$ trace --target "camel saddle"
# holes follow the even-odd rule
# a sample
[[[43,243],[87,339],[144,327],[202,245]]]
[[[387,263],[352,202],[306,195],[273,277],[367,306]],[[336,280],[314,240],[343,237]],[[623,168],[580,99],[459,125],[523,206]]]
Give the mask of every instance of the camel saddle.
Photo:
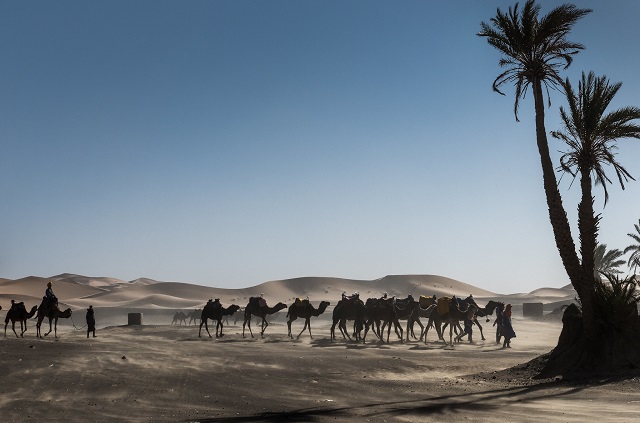
[[[441,297],[437,299],[437,311],[439,316],[444,316],[450,313],[450,306],[452,301],[452,297]]]
[[[429,307],[431,305],[436,304],[435,296],[426,296],[420,295],[419,302],[420,307],[425,308]]]

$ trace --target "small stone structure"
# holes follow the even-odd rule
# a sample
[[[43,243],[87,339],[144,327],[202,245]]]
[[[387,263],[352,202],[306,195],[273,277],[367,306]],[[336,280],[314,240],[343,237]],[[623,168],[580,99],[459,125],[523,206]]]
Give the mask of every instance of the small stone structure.
[[[142,325],[142,313],[128,313],[128,325]]]
[[[530,318],[539,318],[543,316],[543,303],[523,303],[523,317]]]

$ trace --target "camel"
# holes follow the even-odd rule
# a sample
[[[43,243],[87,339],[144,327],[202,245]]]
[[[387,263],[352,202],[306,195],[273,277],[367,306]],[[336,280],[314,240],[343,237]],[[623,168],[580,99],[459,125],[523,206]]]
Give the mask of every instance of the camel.
[[[430,308],[432,305],[437,306],[437,300],[435,295],[431,296],[423,296],[421,295],[419,299],[419,307],[415,309],[415,315],[410,318],[411,322],[409,326],[413,333],[413,322],[416,321],[419,323],[419,317],[429,318],[427,326],[423,327],[422,326],[420,339],[427,343],[427,334],[430,327],[435,327],[439,339],[444,341],[441,328],[442,322],[437,312],[436,307]]]
[[[496,301],[490,300],[485,307],[479,307],[471,295],[464,300],[464,301],[477,307],[476,317],[487,317],[487,323],[490,319],[487,316],[491,316],[496,308],[501,304],[504,306],[504,303],[500,303]],[[473,320],[474,324],[478,326],[481,335],[481,339],[484,341],[483,329],[478,320],[475,317]]]
[[[52,321],[55,320],[54,331],[54,337],[57,338],[57,323],[59,318],[67,318],[71,317],[72,312],[70,308],[68,308],[64,311],[60,311],[57,304],[49,304],[48,300],[44,299],[41,304],[37,310],[37,324],[36,322],[37,334],[36,332],[37,337],[42,338],[41,329],[41,325],[44,318],[48,318],[49,322],[50,328],[48,332],[43,335],[46,336],[52,331]]]
[[[407,320],[406,331],[406,340],[408,343],[410,335],[415,339],[417,339],[413,330],[414,323],[418,323],[421,328],[421,341],[424,330],[424,327],[420,321],[420,317],[428,318],[435,307],[420,308],[420,303],[415,301],[412,295],[410,295],[404,299],[396,299],[395,304],[395,312],[398,320]],[[399,337],[401,336],[398,332],[399,326],[396,326],[395,330]],[[381,328],[383,332],[386,324],[386,321]],[[432,297],[423,297],[431,300],[432,300]],[[434,300],[432,305],[436,304]]]
[[[305,319],[304,327],[297,337],[298,340],[307,327],[312,340],[313,338],[311,333],[310,322],[310,317],[317,317],[324,313],[330,303],[326,301],[322,301],[317,309],[307,300],[301,300],[303,301],[296,300],[288,309],[287,317],[289,317],[287,322],[288,328],[288,334],[291,339],[293,339],[291,328],[291,323],[299,317]]]
[[[382,331],[388,323],[387,334],[387,343],[389,343],[390,332],[392,322],[395,328],[396,333],[400,332],[398,335],[401,341],[403,341],[403,331],[398,320],[396,305],[396,299],[393,297],[383,299],[373,298],[369,298],[366,303],[365,306],[368,312],[369,324],[365,329],[365,333],[363,338],[363,342],[366,342],[366,337],[369,327],[375,325],[374,334],[377,330],[376,334],[384,343],[383,334],[378,328],[380,328],[380,322],[383,322]]]
[[[354,321],[354,336],[356,340],[359,340],[359,333],[366,324],[368,329],[367,317],[368,313],[364,303],[356,296],[348,299],[347,298],[340,300],[334,309],[332,318],[333,322],[331,328],[331,341],[335,341],[335,327],[338,326],[344,338],[353,339],[349,336],[345,321],[350,320]]]
[[[184,323],[186,326],[187,324],[187,315],[181,311],[178,311],[174,316],[172,322],[172,324],[178,324],[180,325]]]
[[[460,308],[457,301],[453,301],[452,297],[442,297],[437,299],[437,312],[432,314],[429,324],[430,326],[435,313],[444,322],[449,323],[450,335],[450,340],[449,345],[453,348],[453,333],[454,327],[458,325],[460,321],[469,320],[473,320],[473,318],[478,309],[478,306],[461,301],[461,303],[466,305],[466,307]]]
[[[501,304],[504,306],[504,303],[500,303],[492,300],[489,301],[485,307],[479,307],[471,295],[462,301],[468,304],[474,305],[477,309],[476,315],[474,317],[472,321],[479,328],[482,341],[486,340],[483,334],[483,328],[479,321],[478,321],[477,317],[486,317],[487,322],[491,320],[487,317],[491,315],[492,315],[495,309]],[[462,334],[462,329],[459,324],[456,324],[457,328],[453,328],[457,332],[459,329]],[[446,327],[448,323],[445,322],[442,328],[443,332]]]
[[[15,329],[15,324],[18,320],[20,323],[21,332],[20,337],[23,337],[23,333],[27,331],[27,320],[33,317],[37,313],[38,306],[33,306],[30,312],[27,312],[26,308],[22,302],[18,303],[8,311],[5,320],[5,332],[4,336],[6,337],[8,323],[11,319],[12,325],[12,329],[17,338],[18,335]]]
[[[194,324],[198,324],[197,320],[199,319],[201,315],[203,310],[201,309],[195,309],[187,315],[187,317],[189,320],[188,326],[192,324],[192,321]]]
[[[266,319],[266,315],[271,315],[288,307],[285,303],[280,302],[274,307],[270,307],[266,305],[266,301],[264,304],[259,304],[264,301],[261,297],[251,297],[245,309],[243,328],[243,339],[245,336],[245,326],[248,326],[252,338],[254,337],[251,328],[251,317],[254,315],[261,318],[261,337],[264,337],[264,333],[269,324]]]
[[[203,323],[210,338],[212,337],[208,329],[207,321],[210,319],[216,321],[216,338],[223,336],[223,325],[222,321],[224,317],[232,315],[241,308],[237,305],[233,304],[227,308],[223,307],[220,303],[208,302],[202,310],[200,318],[201,322],[199,332],[199,337],[201,337],[201,331]]]

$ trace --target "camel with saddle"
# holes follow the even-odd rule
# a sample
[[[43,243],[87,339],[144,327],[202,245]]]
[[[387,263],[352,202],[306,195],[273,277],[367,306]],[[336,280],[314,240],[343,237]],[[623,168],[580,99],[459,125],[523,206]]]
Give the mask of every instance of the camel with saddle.
[[[352,340],[348,332],[346,325],[347,321],[354,321],[354,327],[353,334],[355,341],[360,340],[360,333],[368,323],[368,311],[358,294],[355,294],[349,297],[344,295],[333,310],[332,321],[332,325],[330,330],[332,343],[335,339],[335,328],[337,325],[343,337]]]
[[[288,336],[293,339],[291,327],[292,322],[298,318],[302,318],[306,320],[302,330],[297,337],[299,339],[302,333],[308,328],[309,334],[312,340],[311,328],[310,321],[311,317],[317,317],[325,312],[330,303],[326,301],[321,301],[317,309],[310,303],[309,299],[302,299],[298,298],[289,306],[287,314],[288,319],[287,323],[288,327]]]
[[[201,311],[200,319],[201,321],[199,331],[199,337],[201,337],[201,329],[204,324],[209,337],[212,337],[209,331],[207,321],[210,319],[216,322],[216,338],[223,336],[223,319],[227,316],[232,315],[241,308],[237,305],[233,304],[227,308],[223,307],[219,300],[214,301],[209,301]]]
[[[268,306],[263,297],[251,297],[245,309],[243,327],[243,339],[245,336],[245,327],[248,327],[251,337],[254,338],[251,328],[251,316],[258,316],[261,320],[261,337],[264,337],[264,333],[269,324],[265,316],[271,315],[288,307],[285,303],[280,302],[273,307]]]
[[[45,297],[37,310],[37,314],[36,333],[37,337],[42,338],[41,329],[42,321],[46,318],[48,319],[50,328],[48,332],[43,335],[46,336],[51,333],[52,329],[54,332],[54,337],[57,338],[57,323],[59,318],[70,318],[72,313],[70,307],[63,311],[60,310],[57,303],[52,302]],[[52,322],[55,322],[53,330],[52,328]]]
[[[27,331],[27,320],[33,317],[37,313],[38,306],[33,306],[32,311],[27,311],[26,307],[23,302],[18,303],[13,303],[11,307],[7,312],[5,319],[5,328],[4,337],[6,338],[7,327],[10,320],[12,323],[12,329],[17,338],[18,335],[15,329],[15,323],[20,321],[20,328],[21,332],[19,337],[23,337],[23,333]]]

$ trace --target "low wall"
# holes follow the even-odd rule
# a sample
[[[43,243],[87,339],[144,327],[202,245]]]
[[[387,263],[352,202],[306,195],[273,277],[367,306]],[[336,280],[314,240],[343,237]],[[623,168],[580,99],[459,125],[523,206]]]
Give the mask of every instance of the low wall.
[[[142,313],[128,313],[128,325],[142,325]]]

